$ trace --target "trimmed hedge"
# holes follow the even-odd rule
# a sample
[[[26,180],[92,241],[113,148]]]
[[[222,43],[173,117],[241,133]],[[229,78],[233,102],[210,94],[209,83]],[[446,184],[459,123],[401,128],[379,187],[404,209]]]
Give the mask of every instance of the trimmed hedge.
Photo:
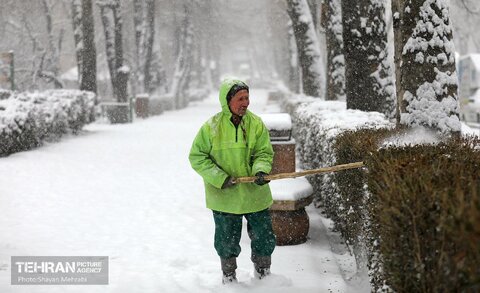
[[[2,91],[0,103],[0,156],[5,156],[16,152],[30,149],[41,145],[44,141],[55,140],[67,133],[71,133],[75,134],[86,124],[94,121],[94,107],[95,95],[90,92],[75,90],[47,90],[49,91],[31,93],[25,92],[20,93],[18,92]]]
[[[394,124],[388,121],[383,114],[375,112],[364,112],[356,110],[347,110],[345,102],[337,101],[326,101],[298,96],[283,99],[281,106],[290,113],[294,125],[292,133],[296,141],[296,149],[302,168],[307,169],[312,169],[344,163],[349,163],[362,160],[363,156],[350,153],[347,148],[344,154],[349,154],[349,157],[344,157],[336,151],[339,138],[345,133],[353,133],[355,129],[362,128],[366,131],[374,132],[379,128],[384,130],[393,129]],[[362,205],[358,206],[358,199],[364,199],[363,190],[365,179],[361,177],[353,180],[351,175],[358,174],[360,170],[352,170],[306,177],[312,185],[314,190],[314,202],[316,207],[321,207],[326,216],[332,219],[334,223],[334,228],[340,232],[345,240],[350,252],[354,254],[358,270],[366,270],[367,264],[367,252],[364,244],[366,235],[357,233],[359,226],[363,225],[364,214]],[[347,192],[345,186],[360,187],[360,193],[353,195]],[[345,177],[345,181],[337,177],[337,173]]]
[[[333,150],[338,164],[359,161],[365,161],[369,169],[348,170],[336,173],[332,182],[337,188],[336,204],[329,207],[337,228],[353,251],[360,269],[367,261],[373,291],[424,292],[451,292],[460,291],[479,282],[480,244],[480,177],[477,172],[480,168],[480,140],[476,138],[451,139],[438,145],[422,145],[397,147],[383,143],[388,137],[405,135],[410,129],[360,129],[356,131],[346,131],[337,137]],[[403,236],[410,233],[417,236],[414,241],[410,238]],[[468,256],[470,263],[464,258],[458,259],[459,256]],[[450,219],[449,226],[445,226],[445,219]],[[444,233],[440,239],[437,228]],[[457,215],[468,215],[465,220]],[[447,234],[454,231],[459,233]]]
[[[372,230],[373,236],[379,240],[379,251],[382,257],[383,277],[388,285],[396,292],[441,292],[480,291],[480,138],[471,138],[453,139],[435,146],[431,145],[420,145],[401,148],[395,147],[380,150],[371,154],[366,162],[368,166],[368,184],[371,195],[369,206],[370,219],[376,228]]]
[[[357,262],[357,268],[362,269],[368,268],[371,282],[374,287],[382,287],[384,282],[382,275],[383,269],[381,265],[381,256],[378,250],[378,238],[371,232],[378,229],[377,225],[371,221],[369,208],[370,204],[370,195],[367,184],[367,169],[355,169],[334,173],[333,176],[333,182],[337,187],[336,206],[341,206],[342,208],[330,210],[330,214],[334,214],[335,227],[338,229],[353,253]],[[334,153],[338,164],[342,164],[357,161],[365,161],[374,153],[378,150],[384,140],[394,135],[406,132],[407,128],[399,129],[388,128],[372,129],[362,128],[362,129],[346,131],[341,134],[337,137],[336,142],[331,151]]]
[[[480,146],[478,138],[451,139],[439,144],[440,137],[421,134],[416,137],[417,146],[408,146],[410,128],[393,129],[392,125],[378,120],[372,123],[347,127],[341,123],[331,123],[337,119],[355,113],[340,109],[340,104],[313,101],[297,97],[283,102],[283,107],[291,114],[294,125],[293,134],[297,142],[297,154],[304,169],[360,161],[366,162],[368,168],[344,171],[326,175],[308,177],[314,188],[317,207],[322,207],[327,216],[331,218],[357,260],[357,270],[368,268],[373,291],[424,292],[451,292],[479,290],[480,262],[480,174]]]

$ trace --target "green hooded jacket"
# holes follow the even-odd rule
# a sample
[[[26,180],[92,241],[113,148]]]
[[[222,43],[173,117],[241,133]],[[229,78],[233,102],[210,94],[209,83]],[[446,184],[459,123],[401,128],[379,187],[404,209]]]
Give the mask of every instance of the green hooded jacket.
[[[189,158],[192,167],[204,180],[207,208],[217,211],[238,214],[257,212],[270,207],[273,202],[269,185],[260,186],[254,183],[242,183],[223,189],[221,187],[228,176],[236,177],[253,176],[260,171],[267,173],[271,171],[273,159],[273,150],[270,140],[269,132],[259,117],[247,110],[246,114],[242,118],[240,125],[236,128],[230,119],[232,115],[228,106],[226,97],[232,86],[244,82],[237,80],[224,80],[221,85],[219,97],[222,110],[203,124],[195,138],[190,151]]]

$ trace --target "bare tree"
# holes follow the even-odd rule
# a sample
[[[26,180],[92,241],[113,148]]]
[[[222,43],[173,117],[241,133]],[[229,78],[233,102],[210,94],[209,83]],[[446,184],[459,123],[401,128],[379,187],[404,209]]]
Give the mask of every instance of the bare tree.
[[[326,100],[340,100],[345,98],[345,58],[343,52],[343,38],[342,34],[343,30],[342,23],[341,4],[340,0],[326,0],[325,4],[327,9],[326,14],[326,36],[327,58],[327,81]]]
[[[291,21],[288,22],[289,27],[288,31],[289,41],[289,70],[289,87],[293,92],[300,93],[301,89],[300,73],[298,61],[298,53],[297,46],[295,40],[295,35],[294,35]]]
[[[393,81],[387,58],[387,34],[384,16],[385,11],[384,2],[373,0],[364,0],[354,1],[342,0],[342,15],[345,62],[346,90],[347,108],[352,109],[357,109],[365,111],[376,111],[384,113],[389,117],[393,117],[394,113],[394,92]]]
[[[83,56],[84,46],[83,41],[82,18],[82,0],[72,0],[71,4],[72,16],[73,33],[75,46],[76,59],[77,63],[78,75],[78,83],[81,84],[82,82],[83,62]]]
[[[144,87],[146,91],[150,92],[154,89],[151,84],[152,79],[152,75],[150,70],[151,68],[153,53],[153,49],[155,30],[155,16],[154,18],[155,10],[155,0],[146,0],[146,21],[147,25],[145,26],[146,30],[145,37],[145,53],[144,76]]]
[[[73,28],[76,54],[77,60],[79,89],[97,93],[96,70],[96,51],[94,39],[94,26],[91,0],[74,0],[71,2],[72,12]]]
[[[41,1],[44,12],[45,20],[47,31],[47,48],[44,53],[41,60],[41,66],[39,72],[39,76],[47,79],[51,78],[56,87],[60,88],[64,86],[59,82],[57,77],[59,72],[58,67],[59,52],[61,51],[61,47],[64,30],[61,27],[59,36],[58,43],[56,43],[56,38],[54,34],[53,29],[52,3],[47,0],[43,0]]]
[[[409,125],[421,125],[433,128],[445,133],[460,131],[459,112],[455,63],[455,53],[452,38],[452,27],[450,21],[448,6],[445,1],[437,0],[394,0],[392,6],[394,19],[395,47],[395,56],[397,72],[397,91],[401,116],[401,123]]]
[[[159,50],[154,51],[155,33],[155,0],[133,0],[134,12],[134,19],[133,17],[135,36],[135,62],[136,68],[135,72],[136,78],[135,84],[138,91],[149,93],[156,91],[162,93],[166,92],[166,83],[165,74]]]
[[[187,86],[188,86],[190,77],[192,60],[193,30],[191,7],[191,2],[187,1],[183,3],[184,14],[182,23],[180,29],[180,33],[178,37],[178,48],[177,59],[171,87],[171,95],[173,96],[175,108],[178,109],[186,107],[188,103],[187,94]]]
[[[127,91],[127,84],[129,73],[129,68],[122,63],[124,62],[123,55],[122,32],[122,24],[120,0],[98,0],[96,2],[100,9],[101,17],[104,29],[107,61],[114,95],[118,102],[128,102]]]
[[[196,25],[193,26],[194,32],[194,59],[192,71],[195,76],[191,81],[189,86],[196,88],[213,89],[213,80],[218,81],[218,75],[214,72],[218,69],[212,64],[217,64],[219,60],[216,60],[215,51],[217,49],[213,44],[218,41],[217,27],[214,24],[218,24],[216,15],[218,14],[211,0],[205,0],[200,2],[193,2],[194,6],[194,16],[193,20]]]
[[[97,93],[97,83],[96,79],[97,75],[96,60],[95,33],[94,28],[93,9],[92,0],[82,0],[82,31],[83,39],[82,66],[80,89]]]
[[[133,9],[134,7],[133,15],[133,19],[135,38],[135,62],[136,68],[135,72],[137,83],[136,81],[135,88],[139,88],[136,90],[144,92],[141,88],[141,83],[144,79],[142,70],[144,61],[143,58],[144,56],[143,51],[144,47],[145,31],[145,22],[144,20],[145,16],[144,1],[140,0],[133,0]]]
[[[474,6],[470,1],[466,0],[461,0],[459,1],[466,10],[471,14],[480,14],[480,10],[479,8]]]
[[[37,77],[48,83],[53,83],[55,88],[63,88],[64,86],[59,77],[59,65],[60,55],[64,32],[63,26],[59,30],[58,37],[55,33],[53,25],[53,7],[55,3],[47,0],[42,0],[40,3],[43,10],[43,14],[45,22],[47,42],[45,43],[36,32],[37,30],[32,24],[25,14],[23,16],[23,22],[30,38],[33,44],[34,59],[32,63],[33,67],[32,74],[33,87],[37,84]]]
[[[309,96],[318,97],[322,97],[322,89],[321,85],[322,81],[322,70],[320,54],[320,48],[318,38],[314,26],[310,10],[306,0],[287,0],[287,12],[291,19],[297,47],[300,66],[303,89],[304,93]]]
[[[319,9],[319,4],[320,0],[307,0],[307,3],[309,6],[310,11],[312,15],[312,18],[315,29],[316,30],[318,29],[319,17],[319,13],[318,15]]]

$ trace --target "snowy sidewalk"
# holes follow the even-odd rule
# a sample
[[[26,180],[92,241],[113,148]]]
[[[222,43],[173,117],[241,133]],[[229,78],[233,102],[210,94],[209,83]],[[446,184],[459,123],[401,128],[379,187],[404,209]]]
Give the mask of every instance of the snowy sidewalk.
[[[202,179],[189,167],[188,154],[193,139],[200,126],[208,117],[221,110],[216,93],[208,100],[192,104],[186,109],[167,113],[128,125],[93,124],[86,127],[83,133],[31,151],[14,154],[6,158],[0,158],[0,201],[1,205],[0,230],[0,292],[256,292],[358,292],[359,288],[352,288],[344,280],[342,271],[347,270],[347,276],[353,269],[353,258],[347,254],[332,253],[324,220],[313,207],[308,208],[311,226],[308,242],[302,245],[277,247],[273,255],[272,277],[261,282],[253,279],[248,236],[244,227],[238,273],[240,284],[232,287],[222,286],[219,260],[213,246],[214,225],[211,211],[205,208]],[[61,285],[10,286],[10,257],[23,255],[46,256],[102,255],[109,256],[109,285]],[[267,91],[251,91],[251,111],[260,114],[266,103]]]

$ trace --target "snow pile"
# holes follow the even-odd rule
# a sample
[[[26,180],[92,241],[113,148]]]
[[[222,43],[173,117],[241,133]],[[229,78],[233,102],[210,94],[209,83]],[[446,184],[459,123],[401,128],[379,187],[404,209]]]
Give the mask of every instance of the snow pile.
[[[307,197],[313,194],[313,189],[309,182],[308,182],[306,178],[301,177],[297,178],[291,178],[273,181],[269,183],[272,192],[273,200],[288,200],[292,201],[302,199]]]
[[[95,94],[89,92],[74,90],[50,90],[42,92],[24,93],[10,92],[9,95],[1,95],[9,97],[0,100],[0,156],[6,155],[41,145],[43,141],[48,140],[56,139],[69,132],[76,133],[86,124],[93,120]]]
[[[398,147],[403,146],[423,144],[435,144],[439,143],[441,139],[437,133],[431,130],[424,127],[416,127],[411,129],[410,129],[405,133],[398,134],[392,137],[386,139],[381,143],[381,147],[384,148],[394,146]]]
[[[261,114],[260,116],[266,127],[270,130],[291,130],[292,128],[292,124],[290,116],[288,113],[276,113],[272,114]]]

